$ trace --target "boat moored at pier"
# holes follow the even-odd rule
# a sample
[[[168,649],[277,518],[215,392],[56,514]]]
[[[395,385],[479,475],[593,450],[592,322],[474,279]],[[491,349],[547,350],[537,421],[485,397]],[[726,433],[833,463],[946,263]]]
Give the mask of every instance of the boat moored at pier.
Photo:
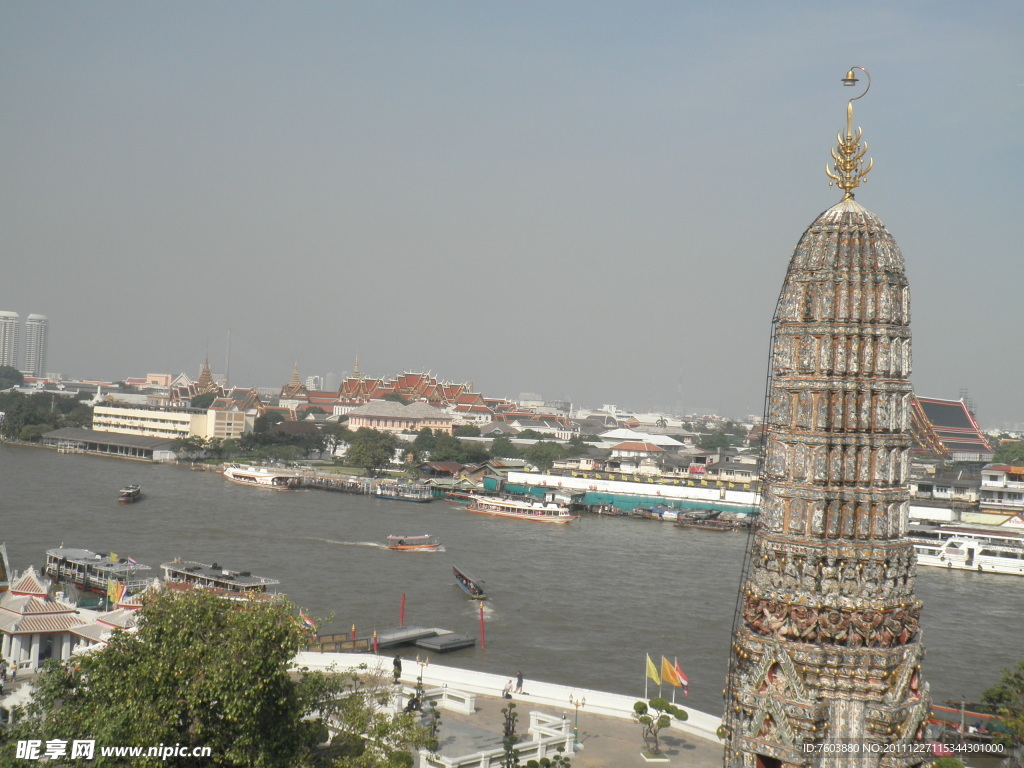
[[[182,590],[193,588],[205,588],[224,595],[241,597],[255,594],[274,595],[276,585],[280,584],[280,580],[253,575],[250,571],[237,571],[224,568],[217,563],[207,564],[190,561],[182,561],[177,559],[171,562],[162,564],[165,582],[169,588]]]
[[[579,520],[579,515],[573,515],[566,506],[556,503],[545,501],[535,501],[496,497],[494,498],[476,498],[468,506],[468,511],[495,516],[525,520],[533,522],[563,524],[569,523]]]
[[[151,570],[150,566],[139,563],[131,558],[122,558],[114,553],[99,554],[86,549],[66,548],[62,547],[47,550],[44,572],[58,583],[69,584],[83,590],[100,594],[107,594],[111,580],[124,584],[128,593],[134,593],[147,587],[150,580],[141,573]]]
[[[231,464],[224,468],[222,475],[230,481],[239,484],[274,490],[291,490],[297,488],[301,485],[301,475],[295,471],[277,469],[268,467]]]
[[[428,485],[404,483],[388,483],[378,485],[376,489],[376,497],[396,501],[419,503],[427,503],[433,501],[432,489]]]
[[[942,525],[938,526],[912,526],[906,535],[913,545],[919,565],[942,567],[949,569],[1024,576],[1024,532],[1013,530],[1002,530],[995,526],[984,527],[980,526]]]

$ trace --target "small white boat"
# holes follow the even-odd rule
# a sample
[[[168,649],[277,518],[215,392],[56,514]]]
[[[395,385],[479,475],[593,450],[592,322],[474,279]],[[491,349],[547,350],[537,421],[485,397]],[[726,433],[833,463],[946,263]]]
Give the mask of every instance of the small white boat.
[[[239,484],[275,490],[293,490],[301,485],[301,475],[293,471],[262,467],[232,464],[225,467],[222,473],[225,478],[232,482]]]

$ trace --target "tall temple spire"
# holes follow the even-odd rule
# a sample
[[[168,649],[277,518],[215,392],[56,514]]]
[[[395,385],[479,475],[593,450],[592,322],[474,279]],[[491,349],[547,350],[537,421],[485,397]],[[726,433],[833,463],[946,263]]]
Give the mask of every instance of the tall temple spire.
[[[199,379],[197,383],[197,390],[201,395],[215,390],[219,388],[214,379],[212,374],[207,355],[202,366]]]
[[[931,760],[921,746],[929,708],[928,689],[921,676],[920,602],[914,597],[915,557],[907,538],[910,382],[910,299],[903,259],[896,241],[877,217],[853,200],[852,191],[871,167],[861,168],[860,130],[852,136],[852,99],[832,178],[847,194],[808,226],[791,257],[774,317],[764,435],[759,526],[753,535],[734,629],[723,719],[726,768],[779,768],[784,765],[820,768],[911,768]]]

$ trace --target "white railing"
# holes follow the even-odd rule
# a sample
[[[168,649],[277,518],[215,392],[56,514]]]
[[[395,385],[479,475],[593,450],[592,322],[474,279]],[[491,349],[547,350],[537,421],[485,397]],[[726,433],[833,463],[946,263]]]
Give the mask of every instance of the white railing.
[[[521,761],[536,760],[561,752],[571,755],[573,751],[573,732],[566,718],[554,716],[539,712],[530,712],[529,740],[515,744]],[[421,748],[419,753],[420,765],[441,768],[487,768],[500,765],[506,751],[501,747],[457,757],[446,757]]]
[[[530,680],[523,684],[532,707],[550,707],[566,710],[571,709],[570,698],[586,698],[586,712],[632,721],[634,703],[643,698]],[[509,677],[440,665],[433,662],[422,668],[424,687],[432,689],[446,687],[462,693],[499,697]],[[300,652],[293,661],[294,666],[325,670],[334,667],[338,670],[357,669],[362,665],[390,676],[392,667],[390,657],[367,654]],[[684,702],[677,701],[688,713],[687,721],[673,721],[671,728],[717,742],[717,732],[722,718],[687,707]],[[401,681],[407,685],[415,685],[422,670],[407,658]]]

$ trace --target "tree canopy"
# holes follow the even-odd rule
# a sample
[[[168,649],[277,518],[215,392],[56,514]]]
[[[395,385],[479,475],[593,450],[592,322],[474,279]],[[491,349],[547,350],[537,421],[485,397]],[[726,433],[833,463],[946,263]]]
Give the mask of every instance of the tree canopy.
[[[2,365],[0,368],[0,390],[7,389],[13,386],[20,386],[24,381],[24,377],[18,369],[8,365]]]
[[[1009,745],[1014,744],[1024,747],[1024,661],[1020,661],[1012,668],[1004,670],[1000,682],[986,690],[982,695],[982,702],[992,707],[1000,718],[1000,728],[996,730],[995,736],[1001,742]]]
[[[203,394],[197,395],[190,400],[190,406],[199,409],[207,409],[217,398],[219,396],[217,392],[209,392]]]
[[[189,757],[104,759],[105,766],[193,766],[192,747],[209,747],[210,755],[201,764],[229,768],[284,768],[322,766],[358,768],[412,765],[410,748],[426,744],[430,734],[408,715],[394,715],[379,706],[387,696],[387,678],[377,674],[331,675],[304,670],[294,675],[288,665],[305,637],[291,605],[282,600],[237,603],[198,589],[179,595],[168,590],[148,598],[139,613],[138,633],[115,632],[105,647],[76,659],[72,666],[50,659],[37,679],[33,701],[0,746],[0,764],[13,759],[17,739],[57,740],[95,739],[97,754],[102,746],[176,744],[188,749]]]
[[[0,425],[0,435],[8,439],[37,440],[43,433],[62,427],[85,426],[92,422],[92,410],[79,400],[68,396],[40,392],[27,395],[16,391],[0,392],[0,412],[5,413]]]
[[[1015,466],[1024,466],[1024,441],[1016,440],[1002,439],[994,454],[993,462],[1008,464]]]
[[[383,432],[364,427],[360,427],[353,435],[346,455],[347,463],[364,468],[371,471],[383,468],[389,465],[400,443],[399,438],[389,432]]]

